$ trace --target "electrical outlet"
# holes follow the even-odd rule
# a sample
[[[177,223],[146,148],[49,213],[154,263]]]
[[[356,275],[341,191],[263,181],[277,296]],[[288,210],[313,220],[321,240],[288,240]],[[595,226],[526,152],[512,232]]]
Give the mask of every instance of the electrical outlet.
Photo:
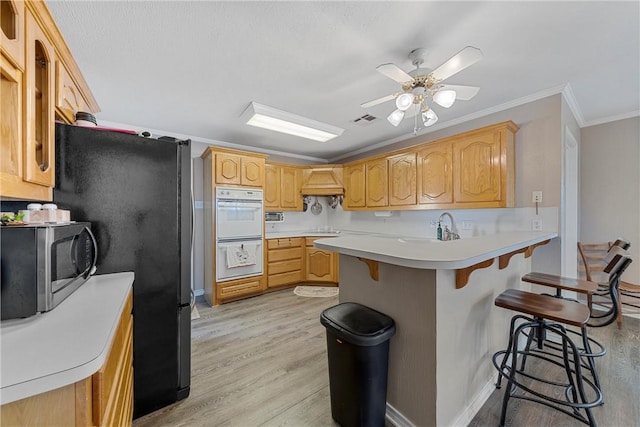
[[[473,221],[468,221],[468,220],[466,221],[462,221],[462,227],[460,227],[464,230],[472,230],[473,228]]]
[[[543,193],[542,191],[533,191],[532,194],[532,202],[535,203],[542,203],[542,199]]]
[[[542,231],[543,229],[542,224],[542,220],[540,219],[533,219],[532,222],[532,230],[535,231]]]

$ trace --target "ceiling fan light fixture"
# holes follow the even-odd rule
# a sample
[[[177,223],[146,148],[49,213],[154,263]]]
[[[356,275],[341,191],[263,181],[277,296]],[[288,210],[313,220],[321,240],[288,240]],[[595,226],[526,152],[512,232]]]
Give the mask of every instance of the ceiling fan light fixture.
[[[413,103],[414,99],[414,95],[410,93],[404,93],[400,94],[396,99],[396,105],[398,110],[405,111],[409,109]]]
[[[424,125],[424,126],[428,127],[434,124],[438,121],[438,118],[436,114],[433,110],[429,109],[428,110],[422,113],[422,118]]]
[[[344,129],[303,117],[254,102],[251,102],[240,117],[249,125],[275,131],[305,138],[321,142],[325,142],[341,135],[344,131]]]
[[[404,118],[405,112],[399,109],[395,109],[387,118],[387,119],[393,126],[397,127],[403,119]]]
[[[440,90],[433,95],[433,100],[439,105],[445,108],[451,107],[454,103],[456,99],[456,92],[453,90]]]

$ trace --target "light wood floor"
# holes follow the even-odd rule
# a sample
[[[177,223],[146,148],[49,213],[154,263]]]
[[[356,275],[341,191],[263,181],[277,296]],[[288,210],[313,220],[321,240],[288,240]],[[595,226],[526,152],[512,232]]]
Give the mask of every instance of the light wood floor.
[[[192,366],[191,395],[185,400],[134,421],[134,427],[162,426],[337,426],[331,418],[329,396],[325,329],[318,320],[322,310],[338,303],[337,298],[305,298],[294,295],[292,288],[213,308],[198,298],[197,307],[201,317],[192,322]],[[598,364],[606,400],[606,404],[593,410],[599,426],[640,426],[640,320],[626,317],[621,330],[614,325],[592,330],[592,334],[608,348],[608,353]],[[511,400],[506,426],[577,426],[582,424],[559,412],[521,400]],[[503,389],[494,392],[469,426],[498,426]]]
[[[607,350],[607,354],[600,358],[597,363],[605,404],[592,409],[593,415],[599,426],[624,427],[640,426],[640,320],[625,315],[622,326],[619,330],[615,323],[606,327],[588,329],[589,336],[603,344]],[[509,402],[505,426],[585,426],[581,422],[561,413],[538,404],[519,399],[511,399]],[[503,381],[503,387],[493,393],[469,425],[473,427],[488,426],[498,426],[505,387]],[[546,364],[528,365],[536,375],[542,375],[546,378],[558,374],[557,379],[565,378],[560,369]]]
[[[338,303],[338,297],[322,298],[299,297],[293,293],[292,288],[212,308],[199,297],[196,305],[201,318],[192,321],[192,362],[191,393],[187,399],[134,421],[134,427],[161,426],[336,426],[331,417],[329,397],[325,328],[319,322],[322,310]]]

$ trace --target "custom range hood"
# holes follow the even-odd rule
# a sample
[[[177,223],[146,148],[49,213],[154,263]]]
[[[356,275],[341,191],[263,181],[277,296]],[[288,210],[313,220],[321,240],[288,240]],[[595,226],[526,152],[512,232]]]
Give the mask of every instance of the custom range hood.
[[[323,166],[315,166],[303,170],[301,192],[302,195],[322,196],[337,195],[344,195],[343,176],[342,165],[325,165]]]

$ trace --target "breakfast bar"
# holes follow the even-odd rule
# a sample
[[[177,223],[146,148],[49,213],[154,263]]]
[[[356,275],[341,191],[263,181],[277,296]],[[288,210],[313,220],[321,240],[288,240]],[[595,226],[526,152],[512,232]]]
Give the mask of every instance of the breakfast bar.
[[[506,345],[509,315],[493,309],[493,301],[498,294],[508,288],[521,288],[520,276],[531,271],[530,257],[535,248],[557,237],[557,233],[519,231],[447,241],[424,238],[384,235],[351,235],[315,241],[315,246],[340,253],[340,302],[357,302],[387,314],[395,320],[397,332],[390,342],[389,369],[387,400],[387,416],[395,425],[466,425],[493,390],[494,371],[490,355]]]

